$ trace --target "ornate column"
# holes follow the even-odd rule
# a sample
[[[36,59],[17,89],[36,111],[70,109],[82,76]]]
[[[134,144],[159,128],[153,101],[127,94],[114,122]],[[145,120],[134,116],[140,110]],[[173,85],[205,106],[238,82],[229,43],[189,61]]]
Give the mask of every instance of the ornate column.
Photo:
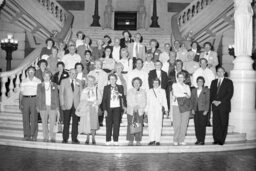
[[[256,72],[252,68],[252,64],[253,62],[251,58],[252,50],[252,21],[253,11],[251,5],[251,0],[234,0],[235,10],[234,18],[235,24],[235,52],[236,58],[233,62],[234,64],[234,68],[231,72],[230,76],[234,84],[234,94],[231,103],[232,109],[230,115],[230,125],[233,125],[235,128],[234,132],[246,133],[248,140],[256,140],[256,121],[255,98],[256,94],[255,90],[256,84]]]
[[[157,8],[157,1],[155,0],[153,0],[153,16],[151,18],[152,22],[150,26],[151,27],[155,28],[159,28],[160,27],[158,23]]]
[[[93,17],[93,21],[91,25],[92,26],[96,27],[100,27],[100,23],[99,22],[100,16],[98,14],[98,0],[95,0],[95,6],[94,15],[91,17]]]

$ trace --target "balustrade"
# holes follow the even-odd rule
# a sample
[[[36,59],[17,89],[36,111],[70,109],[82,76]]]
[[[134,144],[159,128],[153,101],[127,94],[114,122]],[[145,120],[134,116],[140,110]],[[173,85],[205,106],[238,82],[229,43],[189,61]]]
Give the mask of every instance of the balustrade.
[[[63,25],[66,20],[67,16],[67,12],[54,0],[38,0],[39,3],[50,13],[55,17],[62,23],[63,23]]]
[[[193,2],[187,7],[182,11],[180,13],[177,18],[177,22],[179,26],[180,27],[189,21],[204,9],[208,6],[210,5],[213,0],[197,0]]]

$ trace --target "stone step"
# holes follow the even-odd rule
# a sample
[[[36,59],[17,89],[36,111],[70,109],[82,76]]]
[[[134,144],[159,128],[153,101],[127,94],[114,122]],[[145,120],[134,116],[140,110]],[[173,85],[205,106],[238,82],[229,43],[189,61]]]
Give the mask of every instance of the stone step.
[[[22,138],[23,136],[23,131],[21,130],[10,130],[0,129],[0,136],[8,136],[16,138]],[[226,142],[243,141],[247,140],[246,139],[246,134],[240,133],[231,133],[227,135]],[[169,144],[173,142],[173,136],[161,136],[161,138],[160,143],[167,144]],[[193,143],[196,141],[196,137],[193,135],[187,135],[185,139],[185,142],[189,143]],[[97,143],[102,144],[106,143],[105,142],[105,135],[96,135],[96,139]],[[127,143],[126,136],[119,136],[119,141],[120,145],[127,145]],[[205,142],[210,143],[213,141],[212,135],[206,135],[205,140]],[[149,137],[147,136],[143,136],[142,139],[142,144],[147,144],[149,141]],[[79,133],[78,138],[81,142],[85,142],[86,138],[86,135],[82,135],[80,134]],[[61,141],[62,139],[62,135],[61,133],[57,133],[56,138],[56,140]],[[38,132],[38,140],[43,139],[42,132]]]
[[[15,129],[19,130],[20,128],[21,130],[23,129],[23,125],[22,122],[10,121],[4,121],[0,120],[0,129]],[[162,135],[169,136],[174,134],[174,128],[172,127],[163,127],[162,130]],[[96,131],[98,135],[106,135],[106,127],[104,126],[102,127],[100,127],[100,129]],[[195,129],[193,126],[189,126],[187,129],[187,134],[194,135],[195,135]],[[125,136],[127,132],[127,126],[121,126],[120,129],[120,135]],[[206,134],[212,135],[212,127],[206,127]],[[148,135],[148,127],[144,125],[143,132],[144,135]],[[229,126],[228,129],[228,133],[233,133],[234,131],[234,126]],[[42,131],[42,124],[40,123],[38,124],[39,128],[39,131]],[[71,127],[70,125],[70,129],[71,131]]]
[[[29,141],[24,141],[20,138],[16,138],[3,136],[0,136],[0,145],[15,146],[29,148],[45,149],[50,150],[55,150],[76,151],[81,152],[112,153],[116,153],[120,154],[125,153],[125,154],[130,153],[146,153],[150,154],[155,153],[186,153],[209,152],[215,152],[224,151],[241,150],[252,149],[256,147],[256,141],[252,141],[232,142],[231,143],[227,142],[224,146],[212,145],[207,143],[203,146],[199,146],[192,144],[188,144],[185,146],[174,146],[170,144],[162,144],[159,146],[146,146],[148,145],[142,146],[106,146],[102,144],[97,143],[97,145],[92,145],[76,144],[48,143],[40,141],[35,142]]]

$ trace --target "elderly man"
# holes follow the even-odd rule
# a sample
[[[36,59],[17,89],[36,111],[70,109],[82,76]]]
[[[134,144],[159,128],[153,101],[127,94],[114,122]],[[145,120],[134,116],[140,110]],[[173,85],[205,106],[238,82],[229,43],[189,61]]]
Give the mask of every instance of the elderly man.
[[[129,56],[131,59],[134,58],[134,65],[135,63],[135,59],[139,59],[138,58],[143,60],[144,62],[145,60],[146,53],[145,48],[146,47],[142,44],[141,43],[142,37],[140,33],[136,33],[135,36],[135,42],[133,43],[128,44],[128,48]]]
[[[76,70],[71,68],[70,73],[70,77],[62,80],[60,86],[60,90],[59,94],[60,98],[60,104],[64,114],[64,120],[63,139],[62,143],[67,143],[69,138],[69,132],[70,120],[72,116],[72,143],[74,144],[78,144],[80,143],[77,138],[78,132],[78,125],[79,117],[75,115],[75,111],[80,101],[80,97],[82,89],[82,85],[80,81],[76,79],[77,75]]]
[[[38,114],[36,110],[36,103],[37,87],[41,82],[39,79],[34,76],[35,72],[35,68],[30,66],[27,70],[27,78],[24,79],[21,84],[20,97],[20,108],[22,111],[24,138],[24,140],[28,141],[30,140],[35,141],[37,140],[38,128],[38,122],[37,124],[38,118]]]
[[[76,52],[76,48],[75,45],[71,44],[70,46],[69,44],[69,53],[63,56],[62,60],[65,65],[65,69],[69,70],[73,68],[74,68],[76,63],[81,62],[81,57],[80,55],[75,53]]]
[[[148,74],[144,71],[142,70],[143,66],[143,62],[142,59],[137,59],[136,62],[136,68],[128,73],[127,76],[127,89],[130,90],[128,89],[132,88],[132,82],[133,78],[138,77],[142,80],[142,84],[141,88],[145,89],[143,90],[147,90],[149,89],[148,80]]]

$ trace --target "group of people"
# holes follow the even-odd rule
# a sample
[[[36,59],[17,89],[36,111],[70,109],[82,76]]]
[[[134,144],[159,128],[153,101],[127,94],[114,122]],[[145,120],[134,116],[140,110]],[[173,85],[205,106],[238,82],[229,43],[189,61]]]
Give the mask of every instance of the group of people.
[[[64,126],[62,131],[63,135],[63,143],[68,143],[70,122],[72,117],[72,143],[77,144],[81,143],[77,137],[79,133],[87,136],[85,144],[90,144],[90,135],[92,135],[92,144],[96,144],[95,136],[97,131],[103,124],[104,117],[106,122],[106,145],[118,145],[120,125],[123,115],[127,115],[127,135],[128,145],[141,145],[144,121],[148,123],[149,139],[149,145],[160,145],[161,134],[164,115],[170,116],[174,130],[173,145],[186,145],[185,138],[189,119],[192,113],[194,117],[197,145],[205,145],[206,126],[210,124],[211,113],[213,113],[212,119],[214,144],[224,145],[227,133],[230,108],[230,103],[233,93],[233,85],[232,81],[224,77],[225,69],[218,65],[217,53],[212,50],[211,43],[206,42],[202,50],[197,42],[192,42],[190,47],[178,41],[174,42],[172,47],[169,43],[164,43],[164,51],[160,50],[158,41],[154,39],[150,40],[148,50],[142,42],[142,37],[141,33],[136,33],[133,40],[130,32],[126,30],[123,34],[123,38],[114,38],[113,46],[110,37],[106,34],[102,40],[97,40],[97,47],[93,47],[91,38],[80,31],[77,35],[77,40],[69,42],[66,49],[64,42],[58,42],[58,48],[50,37],[46,42],[46,47],[42,49],[37,69],[31,66],[26,70],[27,78],[22,81],[20,95],[20,108],[23,114],[24,139],[36,141],[38,130],[38,112],[42,120],[44,142],[56,142],[57,124],[61,122]],[[134,133],[132,129],[136,122],[140,130]]]

